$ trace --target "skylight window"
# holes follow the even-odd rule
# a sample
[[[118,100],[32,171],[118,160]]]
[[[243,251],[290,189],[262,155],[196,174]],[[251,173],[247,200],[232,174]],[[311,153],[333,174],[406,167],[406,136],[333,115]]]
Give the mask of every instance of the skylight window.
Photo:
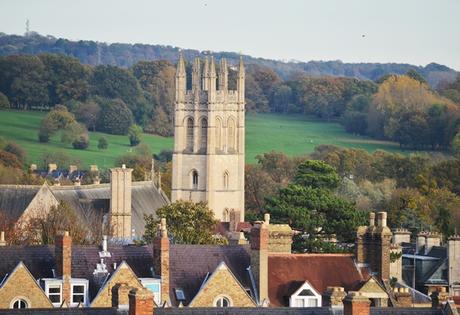
[[[183,290],[179,288],[178,288],[176,289],[175,290],[175,295],[177,300],[180,301],[185,301],[186,299],[185,300],[185,295]]]

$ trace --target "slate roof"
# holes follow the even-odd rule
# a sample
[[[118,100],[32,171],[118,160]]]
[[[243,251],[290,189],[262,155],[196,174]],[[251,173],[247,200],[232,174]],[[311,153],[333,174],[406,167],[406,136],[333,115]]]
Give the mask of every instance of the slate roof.
[[[41,186],[24,186],[4,185],[0,185],[0,211],[10,218],[15,221],[19,218],[35,196],[39,190]]]
[[[294,292],[307,280],[321,295],[325,292],[328,286],[337,286],[344,287],[345,291],[356,290],[363,281],[367,280],[369,275],[363,272],[355,265],[352,254],[270,254],[268,260],[268,268],[269,272],[268,277],[269,297],[271,305],[276,307],[289,306],[289,296]]]
[[[101,184],[97,185],[69,186],[50,186],[51,191],[58,200],[67,202],[83,219],[86,211],[91,208],[103,212],[104,214],[109,212],[110,202],[110,184]],[[156,189],[150,181],[144,182],[132,182],[132,227],[135,231],[136,236],[143,236],[145,228],[144,214],[150,214],[157,215],[155,210],[169,203],[167,197]],[[40,188],[40,186],[24,186],[0,185],[0,211],[4,211],[7,216],[15,220],[19,218],[30,203]]]
[[[170,247],[170,284],[171,300],[174,306],[179,304],[172,291],[176,288],[183,288],[186,298],[187,305],[198,291],[207,273],[212,273],[223,260],[245,288],[250,286],[246,269],[250,262],[246,247],[240,246],[196,245],[171,245]],[[55,250],[53,246],[7,246],[0,248],[0,282],[8,274],[12,272],[18,263],[22,261],[36,279],[43,278],[53,278],[52,268],[56,270]],[[122,261],[126,261],[138,277],[153,277],[153,251],[151,245],[139,246],[133,246],[109,245],[108,250],[112,256],[103,258],[108,271],[111,275],[116,270],[115,265],[119,266]],[[72,277],[89,279],[90,301],[94,298],[101,285],[98,279],[93,274],[97,264],[102,260],[99,255],[100,247],[96,246],[81,246],[73,245],[72,250]]]
[[[245,288],[250,288],[250,280],[246,269],[250,264],[250,259],[248,251],[248,247],[238,245],[232,246],[200,245],[172,245],[170,253],[170,283],[171,301],[174,306],[179,304],[174,294],[174,289],[179,288],[184,290],[186,301],[182,304],[187,305],[197,293],[207,273],[212,274],[220,263],[223,261]]]

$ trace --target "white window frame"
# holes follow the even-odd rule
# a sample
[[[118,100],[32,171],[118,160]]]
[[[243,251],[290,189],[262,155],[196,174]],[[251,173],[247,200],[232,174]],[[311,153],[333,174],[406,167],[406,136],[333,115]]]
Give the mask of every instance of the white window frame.
[[[313,287],[307,280],[294,294],[292,294],[289,300],[289,306],[292,307],[300,307],[296,305],[298,300],[303,300],[304,305],[307,305],[303,307],[309,307],[308,304],[309,299],[310,300],[317,300],[316,307],[321,307],[322,305],[322,297]],[[313,296],[302,296],[298,295],[304,290],[309,290],[315,295]]]
[[[74,292],[73,293],[74,287],[75,286],[82,286],[84,287],[83,300],[82,306],[87,306],[88,302],[88,280],[86,279],[71,279],[70,287],[71,287],[70,297],[71,301],[70,305],[71,307],[75,307],[79,305],[79,302],[73,302],[73,298]],[[75,294],[81,295],[81,293],[77,293]]]
[[[153,284],[158,284],[159,290],[159,292],[157,293],[153,292],[154,294],[154,300],[157,305],[160,306],[162,302],[161,297],[162,290],[161,285],[161,279],[155,278],[140,278],[141,283],[144,287],[148,289],[147,286]]]
[[[54,307],[60,307],[62,303],[63,300],[62,295],[62,280],[58,279],[50,278],[46,279],[43,279],[43,280],[45,284],[45,290],[44,290],[47,297],[50,298],[49,295],[50,294],[49,292],[50,286],[59,286],[60,288],[60,297],[59,302],[50,302],[52,303]],[[52,295],[58,295],[56,294],[52,293],[54,294]]]
[[[19,309],[26,309],[31,308],[31,305],[30,300],[23,296],[18,296],[14,298],[13,298],[11,302],[10,303],[10,309],[17,309],[15,308],[14,308],[14,304],[21,301],[25,303],[25,307],[23,308],[16,308]]]
[[[233,307],[233,302],[231,298],[229,296],[225,295],[220,295],[216,297],[213,302],[213,306],[216,307],[222,308]],[[222,300],[225,299],[228,301],[228,306],[224,307],[222,306],[217,306],[217,303],[221,300]]]

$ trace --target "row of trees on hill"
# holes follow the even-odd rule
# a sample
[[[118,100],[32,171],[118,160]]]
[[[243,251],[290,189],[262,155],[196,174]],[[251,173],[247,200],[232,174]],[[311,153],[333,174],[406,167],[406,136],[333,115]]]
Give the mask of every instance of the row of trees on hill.
[[[340,120],[348,132],[395,141],[405,148],[444,150],[460,144],[459,125],[460,77],[452,83],[440,84],[438,91],[433,90],[421,75],[412,69],[405,75],[386,75],[375,82],[342,77],[311,77],[300,75],[284,80],[271,68],[249,63],[246,78],[246,107],[247,111],[311,115],[326,120]],[[140,61],[128,69],[105,65],[92,68],[82,64],[76,59],[60,55],[45,54],[36,56],[9,56],[0,58],[0,108],[51,109],[58,105],[64,105],[88,130],[96,130],[113,134],[126,134],[133,124],[139,125],[145,132],[168,136],[173,133],[174,85],[175,67],[167,61]],[[235,89],[236,71],[229,70],[229,87]],[[187,66],[189,77],[192,69],[190,62]]]
[[[178,58],[179,47],[161,45],[129,44],[118,43],[110,44],[85,40],[75,41],[49,36],[43,36],[30,31],[27,36],[7,35],[0,32],[0,56],[27,54],[57,53],[75,57],[84,64],[95,66],[103,64],[129,68],[141,60],[166,60],[174,64]],[[339,60],[328,61],[290,62],[258,58],[244,55],[245,62],[273,69],[283,80],[290,79],[295,75],[322,76],[336,76],[357,78],[367,80],[376,80],[382,76],[390,73],[403,74],[414,68],[426,78],[434,88],[441,82],[454,80],[457,72],[443,65],[432,63],[424,67],[407,64],[387,63],[344,63]],[[214,56],[218,59],[224,57],[228,59],[230,63],[238,63],[239,54],[230,52],[213,52]],[[182,53],[189,60],[210,53],[191,49],[182,49]]]
[[[171,135],[174,87],[174,68],[170,63],[162,61],[148,62],[141,62],[128,69],[111,66],[99,66],[94,68],[81,64],[77,59],[61,55],[45,54],[37,56],[10,56],[0,58],[0,108],[6,108],[48,110],[60,105],[65,106],[75,117],[77,121],[83,124],[90,130],[97,130],[113,134],[127,134],[130,126],[136,124],[142,126],[144,130],[162,135]]]

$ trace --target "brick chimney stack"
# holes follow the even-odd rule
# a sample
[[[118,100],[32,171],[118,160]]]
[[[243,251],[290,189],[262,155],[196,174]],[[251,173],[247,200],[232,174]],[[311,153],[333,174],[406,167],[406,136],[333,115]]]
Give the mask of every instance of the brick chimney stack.
[[[65,305],[69,306],[71,302],[71,271],[72,261],[71,263],[72,255],[72,240],[70,236],[68,231],[61,234],[56,236],[55,243],[55,256],[57,268],[57,276],[62,278],[62,299]]]
[[[412,296],[409,290],[410,289],[405,287],[402,287],[398,288],[394,288],[394,295],[396,299],[399,308],[400,307],[411,307],[412,305]]]
[[[170,301],[169,290],[170,276],[169,267],[170,248],[170,244],[167,231],[166,219],[162,218],[158,228],[157,234],[154,240],[153,247],[153,256],[155,273],[161,277],[161,301],[169,303]]]
[[[371,302],[367,297],[363,296],[361,292],[350,291],[343,301],[344,306],[343,313],[345,315],[370,315],[370,306]]]
[[[258,296],[258,304],[262,305],[264,302],[268,301],[268,257],[269,235],[268,227],[270,218],[269,214],[265,214],[264,218],[265,220],[261,222],[256,222],[254,226],[251,230],[251,269],[255,279]]]
[[[153,293],[149,290],[145,288],[140,289],[132,289],[129,293],[129,315],[154,315],[154,306]]]

